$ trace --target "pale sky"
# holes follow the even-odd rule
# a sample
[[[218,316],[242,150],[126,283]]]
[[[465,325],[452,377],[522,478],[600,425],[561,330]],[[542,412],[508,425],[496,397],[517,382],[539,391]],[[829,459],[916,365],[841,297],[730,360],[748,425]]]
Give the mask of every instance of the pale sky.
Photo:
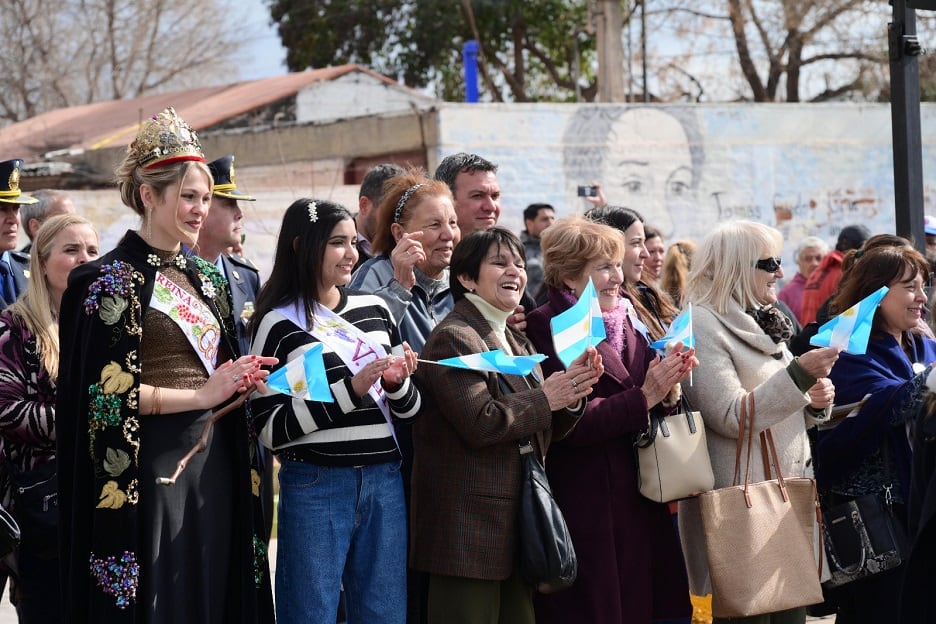
[[[240,80],[253,80],[287,73],[285,65],[285,50],[282,46],[274,26],[269,25],[270,19],[269,10],[265,5],[263,0],[244,0],[242,6],[246,14],[246,22],[238,30],[247,33],[252,33],[245,42],[244,59],[241,64]]]

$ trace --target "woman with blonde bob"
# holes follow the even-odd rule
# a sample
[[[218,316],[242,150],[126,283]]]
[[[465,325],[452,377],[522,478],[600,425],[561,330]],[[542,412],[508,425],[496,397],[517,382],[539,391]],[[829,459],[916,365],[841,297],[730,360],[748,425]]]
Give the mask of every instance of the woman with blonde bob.
[[[541,234],[548,302],[528,315],[527,335],[539,352],[550,356],[542,364],[545,375],[563,370],[551,337],[550,320],[575,304],[590,280],[596,290],[607,337],[595,347],[605,366],[576,428],[551,447],[546,467],[552,490],[566,517],[578,558],[578,580],[569,590],[535,597],[536,621],[541,624],[573,622],[688,623],[691,613],[685,569],[668,506],[640,496],[634,449],[634,437],[648,428],[650,414],[667,415],[673,412],[678,385],[696,362],[692,350],[675,349],[661,360],[635,327],[633,311],[624,283],[639,280],[645,251],[642,222],[634,220],[624,233],[613,227],[579,217],[561,219]]]
[[[793,322],[773,306],[777,300],[776,283],[784,275],[780,263],[782,236],[776,229],[751,221],[736,221],[720,224],[701,241],[695,252],[685,300],[692,305],[694,334],[698,353],[703,354],[691,384],[683,382],[683,389],[693,406],[704,414],[707,440],[717,489],[732,485],[741,409],[749,392],[755,396],[753,457],[761,456],[758,432],[771,428],[785,477],[812,477],[812,463],[806,429],[828,419],[828,409],[834,401],[834,388],[827,377],[838,356],[838,348],[818,348],[794,359],[786,345]],[[699,508],[696,499],[680,501],[678,519],[692,594],[703,596],[712,593]],[[782,612],[729,621],[760,624],[801,624],[806,618],[805,606]],[[751,463],[751,482],[767,479],[760,461]],[[737,557],[757,557],[755,552],[738,552]]]

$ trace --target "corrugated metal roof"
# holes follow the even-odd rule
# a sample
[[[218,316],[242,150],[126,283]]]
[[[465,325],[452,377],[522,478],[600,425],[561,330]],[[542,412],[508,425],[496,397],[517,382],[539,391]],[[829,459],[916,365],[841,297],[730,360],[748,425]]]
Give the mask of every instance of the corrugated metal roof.
[[[132,141],[142,120],[170,105],[196,130],[212,127],[228,119],[296,94],[302,89],[316,82],[332,80],[352,72],[363,72],[396,87],[408,89],[399,83],[360,65],[349,64],[212,87],[205,87],[170,93],[162,93],[130,99],[101,102],[51,111],[9,126],[0,130],[0,160],[10,158],[35,159],[52,150],[91,150],[126,145]]]

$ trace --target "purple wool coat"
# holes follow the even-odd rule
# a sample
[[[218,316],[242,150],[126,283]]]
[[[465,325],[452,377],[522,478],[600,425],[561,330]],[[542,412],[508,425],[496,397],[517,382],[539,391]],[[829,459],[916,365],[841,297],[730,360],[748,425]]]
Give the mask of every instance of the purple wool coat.
[[[650,361],[656,357],[644,338],[625,321],[623,353],[616,353],[607,340],[597,346],[606,370],[589,397],[585,412],[575,429],[565,439],[552,443],[545,467],[554,494],[569,526],[579,563],[578,578],[571,589],[535,597],[537,624],[580,622],[627,622],[631,624],[650,624],[654,619],[687,618],[692,614],[686,573],[677,533],[667,505],[655,503],[639,494],[635,452],[633,446],[634,436],[648,427],[648,409],[641,388]],[[563,367],[553,348],[549,320],[571,305],[563,294],[550,287],[548,302],[527,315],[527,335],[539,352],[550,356],[541,365],[546,376]]]

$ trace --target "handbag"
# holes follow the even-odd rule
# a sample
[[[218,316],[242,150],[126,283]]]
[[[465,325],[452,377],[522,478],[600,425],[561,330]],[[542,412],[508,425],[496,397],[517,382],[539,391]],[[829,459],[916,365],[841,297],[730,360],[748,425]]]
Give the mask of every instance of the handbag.
[[[889,487],[883,500],[878,494],[867,494],[823,510],[825,548],[832,578],[823,585],[828,588],[838,587],[863,578],[898,567],[909,554],[909,540],[906,532],[900,521],[893,513]]]
[[[639,492],[646,498],[661,503],[677,500],[714,487],[714,477],[706,441],[705,428],[700,412],[692,410],[684,395],[682,401],[682,412],[669,417],[651,416],[649,429],[635,440],[637,460]]]
[[[733,485],[699,494],[699,500],[705,545],[713,591],[713,615],[717,617],[742,617],[771,613],[822,602],[821,559],[815,549],[814,536],[819,518],[816,484],[812,478],[783,478],[770,428],[761,433],[761,445],[767,481],[750,483],[750,471],[753,439],[754,401],[753,393],[749,393],[742,405]],[[747,456],[744,481],[740,483],[740,464],[745,432],[747,436]],[[776,471],[776,479],[770,479],[770,463]]]
[[[519,569],[522,577],[542,594],[552,593],[570,587],[577,577],[577,560],[570,533],[561,510],[554,498],[543,466],[537,458],[535,449],[530,439],[526,438],[517,442],[521,460],[522,479],[518,520],[519,530]],[[504,377],[498,373],[497,380],[502,394],[506,395],[512,392]]]
[[[6,463],[7,473],[12,484],[13,506],[13,514],[21,530],[22,547],[40,556],[53,556],[58,550],[58,506],[57,461],[54,459],[38,464],[32,470],[22,471],[7,459]]]
[[[533,445],[529,439],[522,439],[519,444],[523,474],[519,516],[520,573],[540,593],[546,594],[570,587],[577,577],[577,560],[570,533],[561,511],[552,494],[546,474],[536,455]]]

